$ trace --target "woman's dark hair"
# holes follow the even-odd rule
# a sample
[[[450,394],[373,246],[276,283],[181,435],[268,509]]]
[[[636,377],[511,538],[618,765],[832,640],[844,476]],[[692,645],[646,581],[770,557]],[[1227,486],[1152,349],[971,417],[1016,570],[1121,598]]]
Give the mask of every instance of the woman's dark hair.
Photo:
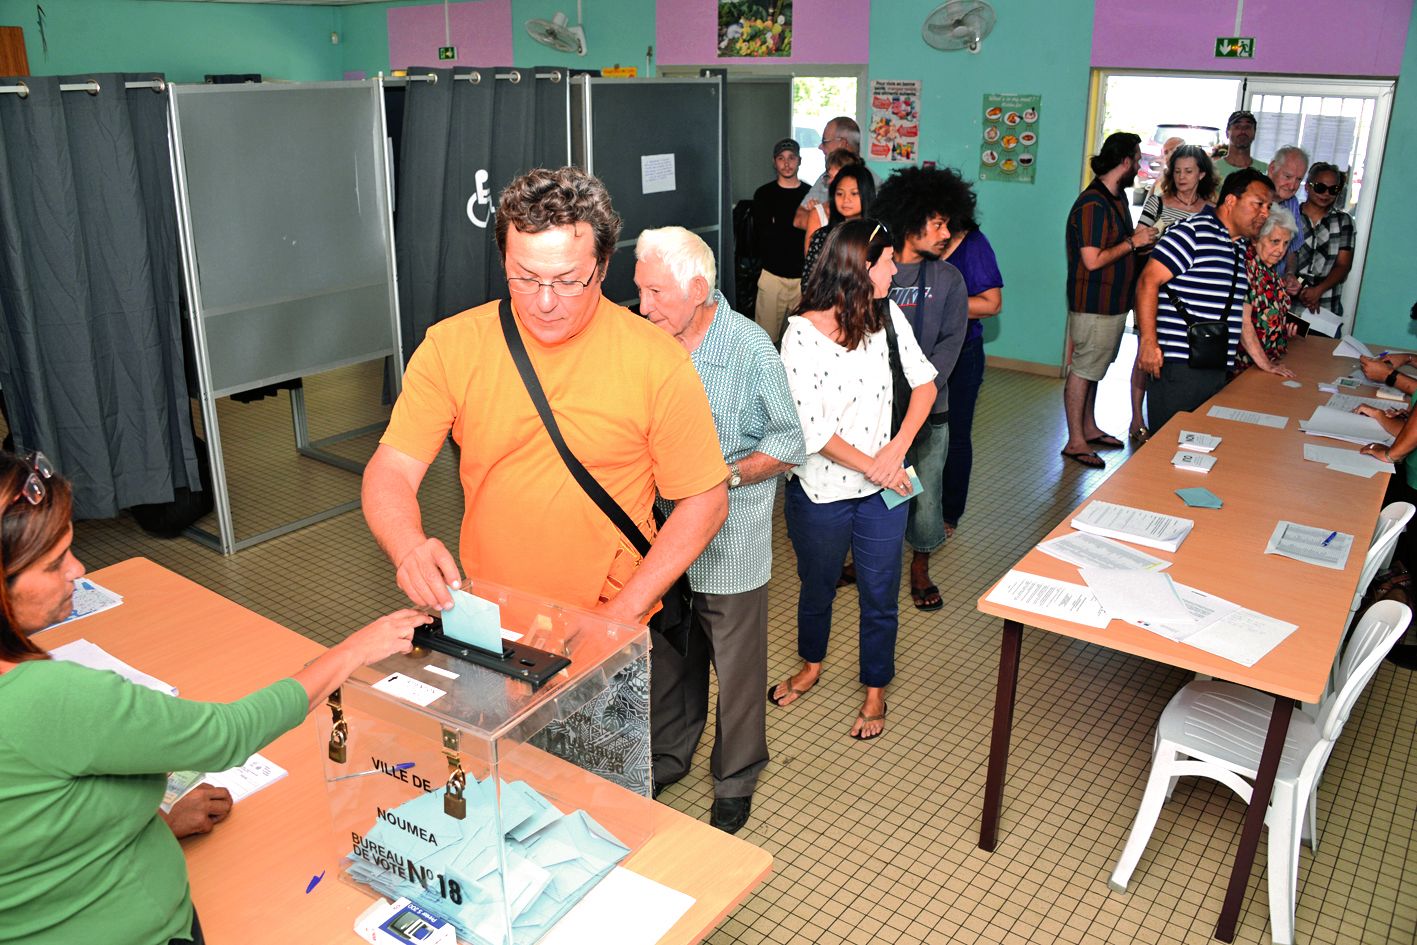
[[[1336,177],[1340,193],[1344,190],[1348,181],[1347,174],[1334,164],[1327,162],[1316,162],[1308,169],[1307,180],[1313,182],[1317,174],[1327,172],[1333,173]]]
[[[930,217],[937,214],[944,217],[951,232],[966,233],[978,227],[975,218],[977,199],[970,184],[954,169],[926,169],[910,167],[895,172],[882,184],[872,208],[872,214],[890,227],[896,241],[896,250],[900,249],[906,237],[923,231]]]
[[[833,180],[829,190],[829,212],[828,225],[833,226],[846,219],[837,209],[835,201],[837,190],[844,180],[854,180],[857,184],[860,197],[862,219],[866,218],[871,212],[875,200],[876,192],[874,177],[866,166],[858,163],[842,167]]]
[[[0,660],[13,662],[47,658],[47,653],[31,641],[23,629],[16,626],[10,599],[10,590],[17,576],[53,549],[71,526],[72,496],[69,484],[57,475],[44,480],[45,496],[35,505],[21,495],[33,467],[29,461],[9,453],[0,453]]]
[[[1214,202],[1219,189],[1219,179],[1216,174],[1212,160],[1203,148],[1195,145],[1184,144],[1174,149],[1168,159],[1166,172],[1159,184],[1160,192],[1163,196],[1174,196],[1176,192],[1174,182],[1174,167],[1180,158],[1192,158],[1196,163],[1200,174],[1195,195],[1206,202]]]
[[[846,220],[831,228],[815,265],[802,289],[802,296],[796,314],[808,311],[834,311],[841,345],[853,351],[869,335],[883,328],[888,311],[886,299],[875,300],[869,271],[885,250],[892,247],[892,238],[885,225],[874,219],[863,218]]]
[[[1098,155],[1091,158],[1089,164],[1094,175],[1100,176],[1113,170],[1124,161],[1134,156],[1141,140],[1135,133],[1125,132],[1115,132],[1106,138]]]

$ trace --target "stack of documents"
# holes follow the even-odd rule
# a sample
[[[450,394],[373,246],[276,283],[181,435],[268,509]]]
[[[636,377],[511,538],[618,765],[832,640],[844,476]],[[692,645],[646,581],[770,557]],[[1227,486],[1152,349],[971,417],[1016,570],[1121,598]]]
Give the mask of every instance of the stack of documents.
[[[1207,473],[1213,468],[1217,460],[1215,456],[1207,453],[1195,452],[1183,449],[1178,451],[1173,457],[1171,465],[1184,469]]]
[[[1303,450],[1304,460],[1322,463],[1332,470],[1366,478],[1370,478],[1378,472],[1396,473],[1395,466],[1376,457],[1353,450],[1305,443]]]
[[[1381,410],[1387,410],[1395,405],[1386,398],[1360,396],[1352,393],[1334,392],[1325,406],[1344,412],[1354,412],[1357,407],[1366,405]]]
[[[1089,588],[1094,593],[1103,609],[1110,617],[1136,623],[1190,623],[1191,617],[1177,593],[1171,578],[1166,574],[1136,570],[1118,570],[1093,567],[1081,567],[1080,573]]]
[[[1220,444],[1222,440],[1220,436],[1184,430],[1179,434],[1178,445],[1183,449],[1195,452],[1209,453],[1215,450]]]
[[[630,851],[583,811],[564,814],[523,781],[500,782],[501,808],[497,817],[498,783],[468,778],[465,790],[466,818],[456,819],[444,813],[444,789],[420,795],[390,810],[379,810],[377,819],[347,858],[349,876],[390,898],[404,897],[455,925],[461,940],[496,945],[509,941],[534,943]],[[505,876],[499,864],[499,846],[505,843]]]
[[[1084,532],[1074,532],[1040,544],[1039,550],[1051,556],[1077,566],[1092,566],[1121,570],[1161,571],[1171,566],[1171,562],[1132,548],[1115,540]]]
[[[1278,429],[1287,427],[1288,417],[1268,414],[1256,411],[1213,405],[1207,410],[1207,416]]]
[[[1372,351],[1367,345],[1350,335],[1342,338],[1333,350],[1333,356],[1354,358],[1363,357],[1370,358],[1374,356]]]
[[[1071,525],[1078,530],[1172,552],[1176,551],[1194,526],[1193,520],[1148,511],[1101,501],[1093,500],[1072,520]]]
[[[1363,445],[1372,442],[1390,446],[1393,442],[1393,436],[1385,431],[1381,424],[1373,418],[1324,406],[1317,406],[1309,419],[1299,423],[1300,429],[1309,434]]]
[[[56,647],[49,651],[53,659],[72,662],[97,670],[112,671],[134,683],[173,696],[178,695],[178,689],[139,670],[111,655],[97,645],[81,638],[70,643]]]
[[[221,772],[207,773],[191,771],[173,772],[169,774],[167,786],[161,807],[164,812],[170,811],[173,804],[202,782],[228,789],[235,804],[285,778],[288,772],[260,754],[253,754],[244,764]]]
[[[1283,521],[1279,521],[1265,549],[1265,554],[1274,554],[1331,569],[1342,570],[1345,566],[1353,541],[1353,536],[1335,531]]]
[[[1247,667],[1252,666],[1293,632],[1297,626],[1259,613],[1191,587],[1177,583],[1173,587],[1189,613],[1189,620],[1172,623],[1128,621],[1134,625]]]

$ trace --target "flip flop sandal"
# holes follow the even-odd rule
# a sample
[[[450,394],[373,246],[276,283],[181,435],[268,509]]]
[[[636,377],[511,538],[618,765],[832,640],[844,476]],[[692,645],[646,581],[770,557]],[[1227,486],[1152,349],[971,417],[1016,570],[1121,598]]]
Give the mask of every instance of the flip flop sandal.
[[[862,712],[858,712],[857,720],[862,723],[868,723],[885,720],[888,709],[888,704],[883,703],[883,709],[880,715],[865,716]],[[880,736],[884,731],[884,725],[880,730],[871,735],[851,734],[854,739],[862,741],[872,740]]]
[[[942,610],[943,602],[938,587],[932,584],[922,588],[911,587],[911,595],[915,608],[921,611],[930,612]],[[926,601],[933,597],[933,602]]]
[[[785,707],[784,700],[788,699],[788,694],[795,694],[794,702],[807,694],[814,687],[816,683],[804,689],[798,689],[793,686],[790,678],[785,682],[788,692],[779,697],[774,698],[774,693],[779,684],[770,685],[767,690],[767,698],[768,702],[780,708]]]
[[[1070,459],[1087,468],[1092,469],[1102,469],[1106,468],[1106,463],[1098,456],[1096,452],[1089,451],[1081,452],[1071,452],[1064,450],[1059,454],[1064,457]]]
[[[1105,434],[1087,441],[1091,445],[1108,449],[1121,449],[1124,445],[1121,440],[1108,434]]]

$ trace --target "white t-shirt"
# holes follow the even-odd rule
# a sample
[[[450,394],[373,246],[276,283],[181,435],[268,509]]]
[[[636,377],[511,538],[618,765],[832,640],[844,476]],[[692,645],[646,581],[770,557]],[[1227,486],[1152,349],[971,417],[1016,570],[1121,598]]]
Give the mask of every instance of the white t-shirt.
[[[803,316],[790,316],[782,341],[781,355],[804,435],[808,459],[787,474],[799,479],[808,497],[816,504],[862,497],[881,491],[864,474],[827,459],[820,451],[834,435],[869,455],[876,455],[890,439],[892,391],[888,343],[884,329],[868,336],[855,350],[848,350],[831,340]],[[900,350],[903,371],[912,388],[933,381],[938,371],[924,356],[910,326],[899,307],[892,301],[889,308]]]

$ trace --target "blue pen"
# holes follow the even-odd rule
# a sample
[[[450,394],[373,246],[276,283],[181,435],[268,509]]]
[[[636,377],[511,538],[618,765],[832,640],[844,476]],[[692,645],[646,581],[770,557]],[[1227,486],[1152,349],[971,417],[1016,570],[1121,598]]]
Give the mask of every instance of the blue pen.
[[[1327,547],[1330,543],[1338,534],[1336,531],[1332,531],[1321,543],[1321,547]]]
[[[1391,352],[1386,350],[1376,356],[1376,360],[1381,360],[1387,357]]]
[[[328,779],[331,782],[362,777],[373,774],[384,773],[384,769],[376,768]],[[415,763],[411,762],[404,762],[393,765],[393,770],[402,771],[415,767]]]

